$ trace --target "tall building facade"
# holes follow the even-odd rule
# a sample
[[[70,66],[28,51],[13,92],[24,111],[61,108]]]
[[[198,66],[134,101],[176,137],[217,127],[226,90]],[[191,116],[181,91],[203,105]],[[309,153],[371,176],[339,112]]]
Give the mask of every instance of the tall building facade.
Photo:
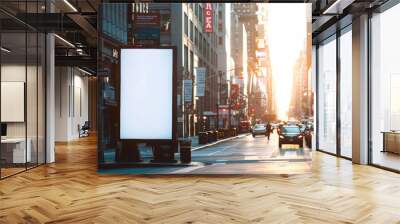
[[[228,101],[229,91],[229,87],[228,83],[232,73],[233,75],[235,65],[231,59],[231,52],[232,54],[231,45],[231,4],[227,3],[219,3],[218,6],[218,10],[217,12],[218,18],[216,30],[218,40],[217,49],[217,56],[218,78],[218,106],[217,110],[218,116],[218,128],[227,128],[228,122],[228,115],[226,108]]]
[[[290,106],[289,111],[289,117],[300,119],[305,119],[309,118],[313,116],[313,95],[311,79],[311,73],[310,69],[311,67],[311,63],[309,59],[310,55],[308,55],[307,42],[304,49],[300,53],[293,68],[293,81],[292,94]]]
[[[222,83],[226,83],[226,71],[229,65],[229,31],[226,27],[229,4],[217,3],[148,3],[148,10],[144,13],[135,13],[133,20],[133,37],[134,45],[143,46],[176,46],[177,50],[177,59],[178,67],[177,82],[178,94],[178,107],[177,111],[178,121],[177,128],[179,136],[192,136],[205,129],[212,129],[216,127],[217,104],[219,103],[220,92],[224,92],[227,87]],[[206,72],[205,83],[205,91],[204,96],[196,96],[196,68],[205,68]],[[206,6],[211,8],[211,31],[205,29],[206,18],[205,11]],[[191,87],[184,88],[184,82],[187,85],[191,83]],[[141,20],[145,20],[144,25],[140,24]],[[222,78],[219,78],[219,72],[222,72]]]
[[[243,23],[239,23],[239,16],[233,11],[231,17],[232,21],[231,26],[231,42],[232,56],[235,66],[233,69],[234,73],[231,80],[231,101],[230,103],[234,105],[233,108],[235,109],[234,114],[237,113],[238,115],[237,119],[234,119],[235,125],[238,123],[237,120],[244,116],[247,116],[248,106],[248,93],[249,81],[248,58],[247,41],[248,37],[246,29]],[[232,85],[239,87],[239,94],[234,97],[232,97],[233,88]]]
[[[258,19],[257,14],[258,7],[257,4],[239,3],[233,3],[232,6],[232,45],[232,49],[235,49],[233,59],[236,66],[236,75],[239,79],[236,80],[240,83],[241,100],[240,101],[240,119],[244,120],[248,120],[249,105],[249,101],[253,88],[253,80],[255,79],[256,71],[256,27]]]
[[[257,27],[256,50],[256,68],[258,77],[263,77],[264,92],[266,100],[266,106],[264,111],[263,116],[265,120],[276,120],[276,101],[273,80],[270,51],[268,37],[269,32],[268,27],[268,4],[260,4],[258,10],[258,23]],[[260,103],[256,100],[254,103],[257,105]]]

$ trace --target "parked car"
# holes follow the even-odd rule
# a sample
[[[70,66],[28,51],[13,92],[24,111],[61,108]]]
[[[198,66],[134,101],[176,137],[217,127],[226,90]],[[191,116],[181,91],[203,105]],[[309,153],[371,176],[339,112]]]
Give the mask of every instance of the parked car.
[[[263,135],[267,136],[267,132],[266,125],[264,124],[258,124],[254,125],[252,129],[252,133],[253,137],[257,136],[258,135]]]
[[[283,127],[282,125],[278,133],[279,135],[279,147],[281,148],[283,144],[298,144],[300,148],[303,148],[303,142],[304,136],[300,129],[300,127],[296,125],[284,125]]]
[[[240,121],[239,132],[242,133],[247,133],[251,131],[251,125],[250,121]]]

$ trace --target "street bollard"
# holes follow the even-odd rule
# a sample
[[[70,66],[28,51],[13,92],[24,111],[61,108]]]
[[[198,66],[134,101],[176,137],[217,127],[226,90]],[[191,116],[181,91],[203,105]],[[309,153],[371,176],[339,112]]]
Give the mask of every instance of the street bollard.
[[[238,135],[238,131],[237,128],[233,128],[233,136],[237,136]]]
[[[191,140],[181,140],[180,143],[180,157],[181,163],[190,163],[191,161]]]
[[[151,147],[153,147],[153,160],[151,160],[151,162],[158,163],[173,163],[177,162],[174,158],[174,152],[173,145],[169,144],[164,144],[166,145],[160,144],[155,144]]]
[[[210,143],[215,141],[214,136],[214,132],[212,131],[208,131],[208,142]]]
[[[223,129],[219,129],[218,132],[218,137],[219,139],[223,139],[225,137],[224,134],[224,130]]]
[[[208,133],[206,132],[199,132],[199,144],[204,144],[208,143]]]
[[[216,140],[222,139],[220,137],[220,134],[218,130],[215,130]]]

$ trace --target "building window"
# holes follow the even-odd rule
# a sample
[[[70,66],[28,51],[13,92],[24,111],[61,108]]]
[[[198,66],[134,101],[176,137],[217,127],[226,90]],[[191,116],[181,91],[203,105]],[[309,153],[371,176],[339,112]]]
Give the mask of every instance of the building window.
[[[218,37],[218,43],[219,45],[223,45],[223,37]]]
[[[195,27],[195,38],[194,36],[195,41],[195,45],[198,46],[199,42],[198,44],[198,37],[199,35],[197,27]]]
[[[188,48],[185,44],[184,46],[184,68],[187,72],[188,70]]]
[[[190,40],[193,41],[193,35],[194,37],[193,30],[193,23],[190,19]]]
[[[201,25],[203,25],[203,11],[201,6],[199,5],[201,4],[198,5],[199,9],[199,20]]]
[[[206,44],[206,40],[204,36],[202,42],[203,42],[202,46],[203,44],[203,52],[202,52],[205,58],[206,57],[207,57],[206,53],[206,49],[207,45]]]
[[[194,64],[194,56],[193,51],[190,51],[190,66],[189,64],[190,68],[189,70],[191,74],[193,74]]]
[[[204,44],[203,40],[203,36],[201,32],[199,32],[199,50],[202,54],[203,52],[203,44]]]
[[[187,37],[188,35],[188,17],[186,13],[184,13],[184,32],[186,35]]]

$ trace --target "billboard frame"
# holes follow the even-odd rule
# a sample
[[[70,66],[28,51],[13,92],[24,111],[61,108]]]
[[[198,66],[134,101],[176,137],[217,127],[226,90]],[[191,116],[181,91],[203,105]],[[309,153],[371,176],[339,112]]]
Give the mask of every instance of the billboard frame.
[[[149,46],[122,46],[118,49],[119,53],[119,57],[121,57],[121,51],[127,49],[168,49],[172,50],[172,55],[173,53],[172,60],[173,65],[172,68],[172,108],[172,139],[121,139],[121,134],[119,131],[118,136],[120,141],[128,141],[132,143],[139,143],[162,144],[176,144],[177,140],[177,47],[173,46],[157,46],[153,47]],[[118,102],[118,114],[122,113],[121,112],[121,96],[119,96]],[[118,82],[119,88],[119,95],[121,94],[121,78],[122,74],[121,73]],[[119,58],[118,63],[118,68],[121,72],[121,58]]]

